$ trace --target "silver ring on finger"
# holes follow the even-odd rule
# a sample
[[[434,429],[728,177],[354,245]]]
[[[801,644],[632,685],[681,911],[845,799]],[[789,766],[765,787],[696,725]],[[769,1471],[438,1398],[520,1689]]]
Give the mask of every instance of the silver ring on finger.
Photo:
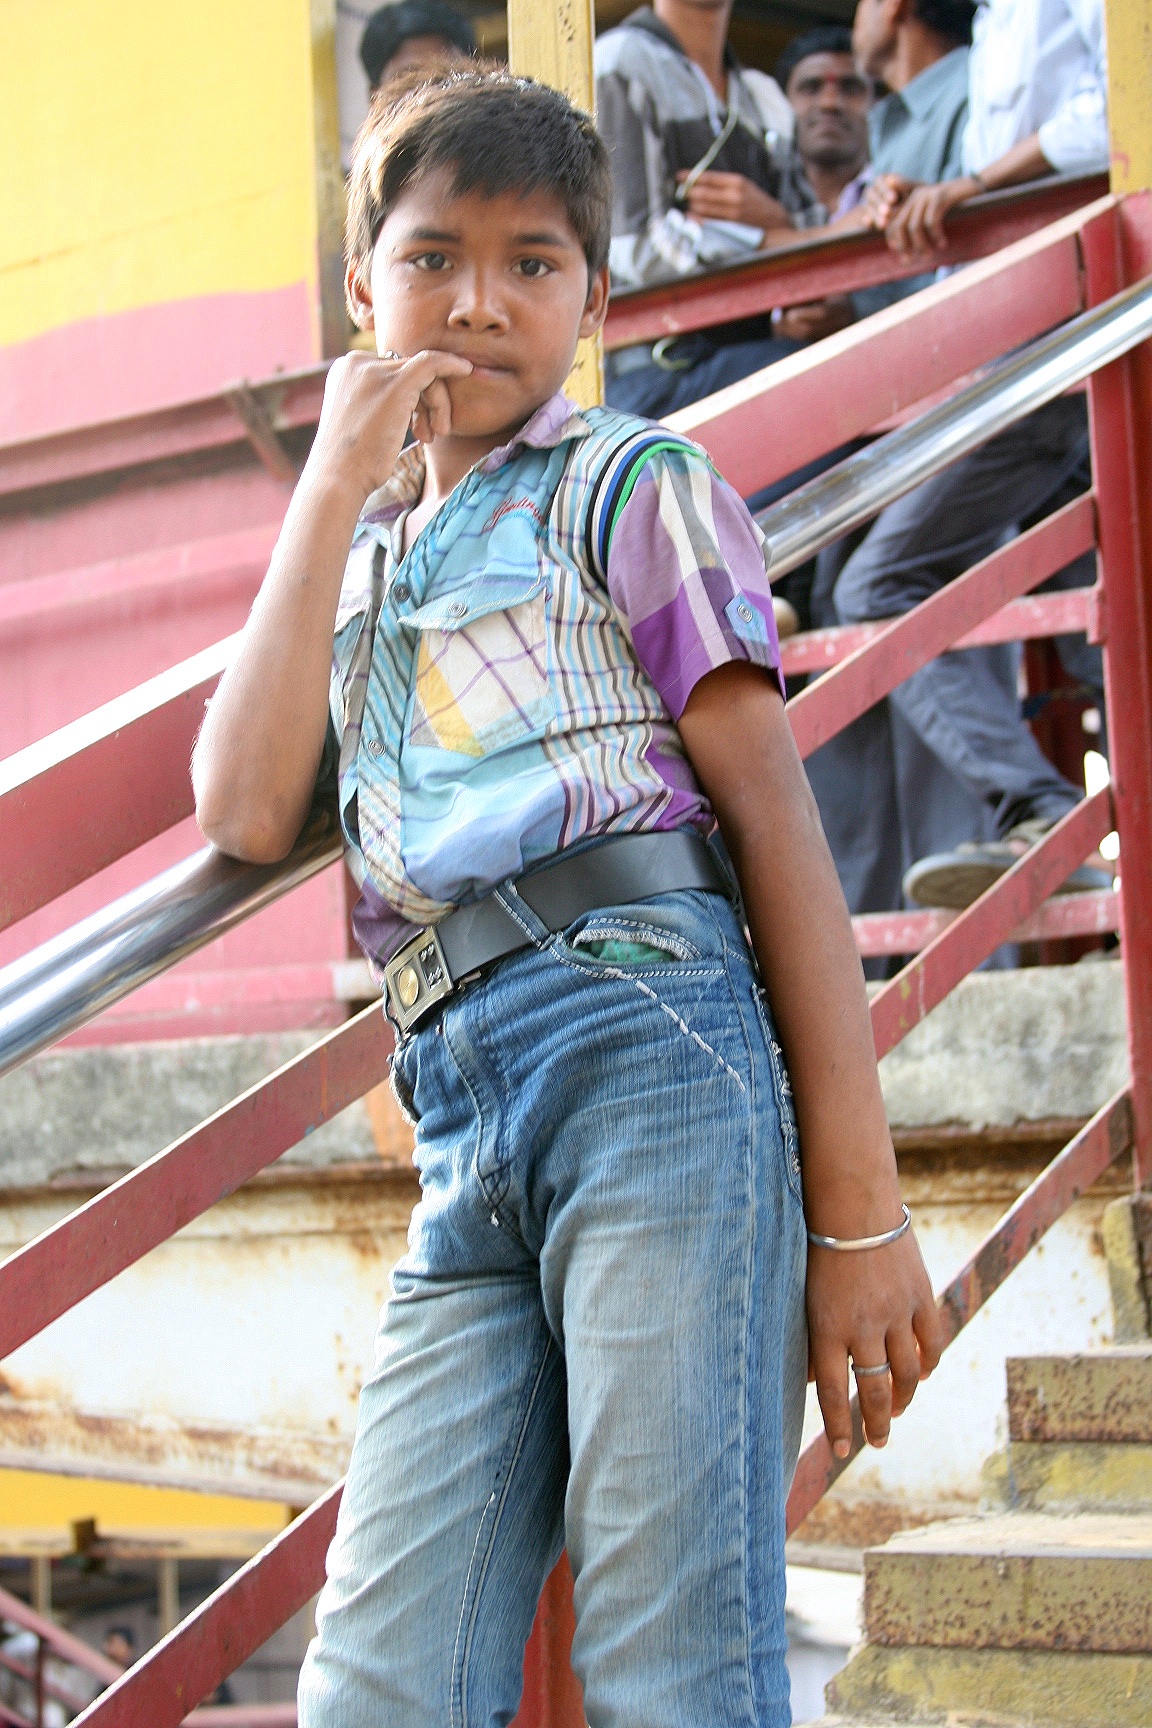
[[[852,1371],[857,1378],[872,1377],[891,1374],[891,1364],[887,1359],[880,1364],[873,1366],[862,1366],[853,1360],[851,1364]]]
[[[403,358],[398,352],[391,350],[386,350],[379,357],[385,360],[399,361]]]

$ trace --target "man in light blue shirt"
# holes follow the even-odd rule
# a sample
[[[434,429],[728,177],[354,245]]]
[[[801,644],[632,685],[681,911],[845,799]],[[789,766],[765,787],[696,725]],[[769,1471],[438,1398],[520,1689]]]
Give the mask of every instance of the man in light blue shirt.
[[[990,0],[979,8],[969,66],[969,115],[962,152],[971,171],[939,186],[888,185],[893,201],[877,222],[900,251],[929,251],[941,242],[947,210],[977,194],[1067,168],[1086,170],[1107,165],[1102,0]],[[842,622],[856,622],[898,616],[937,591],[1015,532],[1083,492],[1091,482],[1086,408],[1082,395],[1070,395],[1046,404],[881,513],[838,577],[834,606]],[[963,906],[983,892],[1084,795],[1040,751],[1011,692],[971,653],[951,653],[914,673],[888,699],[923,743],[981,799],[994,816],[997,837],[921,858],[905,876],[905,893],[920,905]],[[1093,693],[1103,714],[1101,651],[1074,635],[1057,639],[1061,658],[1075,682]],[[1088,553],[1043,585],[1059,589],[1089,584],[1094,578],[1094,555]],[[1100,888],[1112,882],[1102,867],[1083,866],[1064,887]]]

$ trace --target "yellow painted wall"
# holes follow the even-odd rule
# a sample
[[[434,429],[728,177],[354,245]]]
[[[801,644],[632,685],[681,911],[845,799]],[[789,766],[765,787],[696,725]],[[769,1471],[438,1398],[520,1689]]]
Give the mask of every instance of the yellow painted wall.
[[[0,1469],[0,1546],[11,1547],[21,1531],[41,1532],[57,1528],[69,1529],[74,1522],[95,1518],[98,1530],[122,1532],[228,1530],[275,1533],[286,1525],[290,1515],[288,1507],[271,1502],[139,1486],[102,1480]]]
[[[154,304],[225,292],[251,292],[306,281],[315,289],[317,274],[316,147],[312,52],[313,18],[309,0],[198,0],[178,6],[155,0],[0,0],[2,219],[0,223],[0,345],[15,343],[66,324]]]

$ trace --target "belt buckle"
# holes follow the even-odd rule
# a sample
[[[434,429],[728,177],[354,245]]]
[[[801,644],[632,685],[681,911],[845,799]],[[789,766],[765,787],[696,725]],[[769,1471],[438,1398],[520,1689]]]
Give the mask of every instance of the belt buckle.
[[[385,988],[390,1011],[401,1033],[406,1033],[435,1005],[452,993],[454,985],[435,927],[430,926],[423,929],[388,961],[384,969]]]

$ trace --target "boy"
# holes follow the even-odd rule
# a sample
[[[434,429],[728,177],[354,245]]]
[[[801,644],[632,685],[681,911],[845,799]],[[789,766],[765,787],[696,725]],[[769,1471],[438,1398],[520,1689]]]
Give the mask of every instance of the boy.
[[[507,1723],[519,1702],[522,1654],[542,1583],[566,1542],[576,1578],[575,1664],[592,1728],[787,1723],[782,1503],[797,1447],[807,1358],[837,1453],[847,1453],[849,1359],[874,1444],[939,1355],[939,1322],[898,1190],[852,935],[784,714],[760,540],[744,509],[695,448],[608,409],[577,413],[560,392],[577,345],[605,316],[610,198],[606,155],[591,123],[554,92],[505,74],[467,71],[385,91],[362,130],[350,187],[348,302],[379,348],[333,365],[315,443],[239,652],[208,712],[194,763],[200,825],[222,849],[255,860],[287,853],[326,771],[335,767],[348,854],[364,890],[356,922],[399,1030],[393,1082],[415,1117],[422,1195],[382,1324],[299,1701],[303,1728]],[[739,875],[766,995],[709,847],[715,814]],[[807,1256],[808,1348],[802,1290],[806,1252],[796,1117],[808,1222],[822,1242]]]

